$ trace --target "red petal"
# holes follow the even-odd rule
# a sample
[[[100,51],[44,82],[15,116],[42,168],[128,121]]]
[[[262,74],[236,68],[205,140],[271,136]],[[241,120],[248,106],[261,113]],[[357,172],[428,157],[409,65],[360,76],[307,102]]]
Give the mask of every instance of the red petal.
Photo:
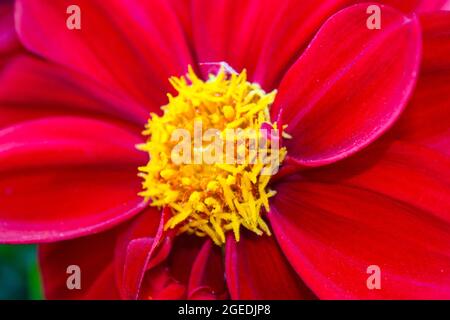
[[[198,237],[194,235],[182,235],[175,238],[173,246],[171,253],[166,262],[171,272],[172,277],[179,282],[186,285],[188,284],[191,276],[193,264],[197,259],[199,254],[204,246],[206,239]]]
[[[145,205],[137,193],[141,190],[140,181],[136,174],[138,165],[145,162],[145,157],[133,147],[140,140],[125,130],[115,126],[98,121],[79,118],[58,117],[26,122],[0,131],[0,161],[2,174],[0,180],[0,242],[21,243],[54,241],[81,236],[102,230],[129,218],[141,210]]]
[[[301,175],[310,181],[336,184],[343,183],[374,192],[396,200],[427,212],[440,219],[450,222],[450,173],[449,168],[450,158],[444,156],[439,153],[427,148],[403,142],[393,142],[386,138],[385,143],[380,142],[358,155],[328,168],[318,169],[305,172]]]
[[[90,79],[58,65],[53,64],[24,55],[18,55],[10,59],[2,70],[0,78],[0,127],[25,120],[53,115],[78,115],[106,119],[128,125],[134,125],[133,130],[140,129],[148,117],[148,111],[119,94],[99,85]]]
[[[66,0],[46,0],[37,2],[32,0],[17,0],[16,5],[16,22],[19,36],[26,47],[32,51],[46,58],[83,72],[104,83],[118,89],[124,90],[149,106],[161,106],[166,100],[165,92],[169,91],[168,77],[184,73],[188,64],[192,63],[190,51],[178,18],[166,0],[156,0],[148,2],[136,1],[126,1],[79,0],[75,4],[81,8],[81,30],[69,30],[66,26],[66,21],[70,15],[66,13],[67,8],[75,3]]]
[[[225,274],[221,249],[213,244],[211,240],[205,241],[192,266],[189,279],[188,288],[188,299],[215,299],[226,292],[225,281]]]
[[[447,0],[419,0],[417,6],[415,10],[417,12],[428,12],[442,10],[449,10],[450,8],[450,2]]]
[[[310,46],[289,71],[283,80],[273,110],[273,115],[283,124],[289,124],[287,131],[295,138],[287,143],[290,154],[302,166],[317,166],[327,164],[349,156],[366,146],[378,137],[392,125],[401,113],[408,100],[416,79],[420,58],[420,31],[416,17],[408,18],[390,8],[382,6],[383,20],[382,30],[370,30],[366,27],[367,13],[367,4],[353,6],[338,13],[328,20],[313,40]]]
[[[114,269],[114,264],[110,264],[102,273],[99,277],[95,282],[92,287],[86,295],[85,298],[87,300],[120,300],[119,290],[117,288],[117,284],[113,282],[115,278]]]
[[[421,12],[436,11],[444,8],[448,0],[407,0],[409,1],[401,0],[382,0],[381,3],[397,8],[401,10],[406,13],[409,12]]]
[[[412,101],[408,106],[404,113],[387,137],[388,139],[409,141],[407,142],[425,146],[440,152],[440,153],[450,155],[450,109],[447,104],[450,98],[450,68],[447,72],[424,74],[420,78],[417,89],[413,97]]]
[[[150,260],[155,258],[158,246],[160,244],[163,234],[163,228],[166,221],[166,215],[162,215],[156,208],[148,208],[144,213],[140,215],[120,237],[117,245],[115,261],[117,273],[117,280],[120,285],[120,292],[123,299],[137,299],[140,291],[143,278]]]
[[[275,238],[274,237],[250,235],[249,233],[243,233],[238,244],[232,237],[228,238],[226,249],[226,267],[227,281],[232,299],[310,299],[314,297],[310,291],[304,284],[289,264],[284,255],[279,248]]]
[[[194,0],[192,3],[192,14],[193,36],[195,49],[199,63],[224,61],[231,65],[234,69],[240,70],[246,67],[251,75],[254,68],[254,57],[249,51],[253,45],[258,45],[264,35],[264,26],[261,22],[264,9],[268,7],[273,8],[271,1],[267,1],[253,0],[242,2],[227,0],[210,1],[206,0]],[[263,27],[262,31],[259,27]]]
[[[177,236],[174,241],[168,256],[165,256],[161,264],[153,265],[147,272],[143,281],[140,296],[143,299],[155,299],[159,300],[166,299],[187,299],[187,287],[193,264],[202,246],[204,240],[194,236]],[[167,253],[166,249],[163,253]]]
[[[206,240],[196,236],[181,235],[175,239],[172,250],[166,261],[162,265],[167,271],[167,275],[169,279],[165,286],[183,288],[183,295],[176,298],[178,299],[222,299],[228,296],[226,289],[221,249],[216,246],[208,239]],[[154,276],[151,271],[146,277],[148,282],[154,281]],[[157,293],[155,299],[160,299],[164,298],[165,293]]]
[[[278,85],[284,74],[304,50],[309,42],[317,31],[326,20],[339,10],[343,8],[353,1],[345,0],[331,0],[319,2],[315,1],[270,1],[270,6],[260,6],[266,8],[266,16],[259,16],[262,26],[258,28],[264,30],[263,42],[257,47],[251,47],[250,50],[260,50],[260,54],[250,55],[253,57],[258,57],[254,80],[262,84],[264,88],[273,89]]]
[[[443,154],[450,155],[450,109],[447,104],[450,99],[450,12],[423,15],[421,21],[424,31],[423,35],[424,41],[424,58],[421,75],[416,89],[411,102],[406,109],[399,120],[386,138],[393,140],[401,140],[427,147],[435,150]]]
[[[0,3],[0,56],[11,54],[13,52],[18,51],[21,47],[20,43],[18,40],[14,24],[14,2],[11,0],[5,0]]]
[[[391,145],[377,144],[359,155],[329,167],[305,172],[299,177],[276,186],[278,193],[269,217],[281,246],[297,272],[320,298],[450,298],[450,182],[450,160],[430,150],[398,142]],[[382,280],[382,290],[369,290],[365,283],[369,276],[366,271],[369,265],[377,265],[381,268]]]
[[[253,0],[245,1],[221,0],[212,2],[207,0],[194,0],[192,6],[193,35],[198,59],[199,62],[212,62],[225,61],[237,70],[246,68],[251,78],[269,90],[273,89],[282,75],[303,49],[323,22],[346,3],[350,0],[332,0],[320,5],[313,1],[267,0]]]
[[[157,249],[148,251],[150,257],[147,267],[148,270],[143,279],[139,294],[139,298],[144,299],[197,299],[201,298],[214,299],[223,298],[227,296],[224,277],[223,267],[219,248],[211,245],[207,240],[194,236],[181,235],[176,237],[173,241],[169,238],[164,239]]]
[[[161,265],[154,268],[148,272],[144,280],[142,292],[141,299],[150,300],[178,300],[186,298],[186,287],[183,285],[175,281],[170,274],[169,269],[165,265]]]
[[[119,299],[118,291],[113,274],[112,269],[113,254],[117,236],[122,227],[119,227],[109,231],[95,235],[74,240],[60,242],[53,244],[45,244],[39,246],[40,267],[44,288],[46,299]],[[80,267],[81,275],[81,290],[69,290],[67,286],[67,279],[71,274],[67,274],[67,268],[72,265],[76,265]]]
[[[420,20],[423,31],[423,63],[422,63],[424,72],[441,71],[450,69],[450,12],[440,12],[421,15]]]

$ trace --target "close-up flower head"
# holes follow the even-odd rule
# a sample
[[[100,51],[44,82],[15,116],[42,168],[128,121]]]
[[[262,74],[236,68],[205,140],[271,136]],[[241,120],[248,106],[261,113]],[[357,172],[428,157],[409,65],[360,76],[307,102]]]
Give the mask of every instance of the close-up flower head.
[[[0,299],[109,300],[450,300],[450,0],[380,0],[376,2],[341,0],[0,0]]]

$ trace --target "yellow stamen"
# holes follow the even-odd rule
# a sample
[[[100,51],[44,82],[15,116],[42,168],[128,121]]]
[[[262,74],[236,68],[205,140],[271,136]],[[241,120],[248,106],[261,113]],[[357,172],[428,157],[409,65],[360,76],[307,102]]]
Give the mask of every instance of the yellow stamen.
[[[218,245],[223,245],[226,240],[226,234],[229,230],[239,242],[242,227],[259,235],[272,233],[263,218],[269,209],[269,199],[276,193],[269,189],[270,175],[262,174],[267,163],[274,164],[277,170],[286,155],[286,148],[278,148],[276,155],[270,148],[270,143],[264,147],[266,152],[264,163],[252,161],[258,158],[256,154],[252,154],[248,141],[237,146],[233,154],[239,158],[241,162],[233,163],[219,161],[212,163],[196,162],[188,163],[172,161],[173,151],[179,141],[172,140],[175,130],[182,128],[195,137],[196,124],[200,121],[203,132],[209,129],[218,129],[220,138],[227,137],[227,130],[238,129],[246,132],[251,129],[258,139],[262,137],[261,129],[267,124],[276,130],[277,124],[271,122],[269,110],[276,96],[276,91],[267,94],[258,84],[248,82],[245,70],[238,74],[228,74],[224,67],[215,75],[211,74],[205,82],[197,76],[190,66],[187,75],[180,77],[172,77],[169,81],[178,93],[176,96],[168,95],[168,104],[162,107],[163,116],[152,114],[143,133],[149,139],[137,148],[148,153],[150,160],[146,165],[139,168],[139,176],[143,178],[143,190],[140,194],[155,207],[170,206],[173,215],[165,225],[166,229],[177,228],[178,232],[210,237]],[[203,140],[199,145],[194,139],[190,142],[193,160],[210,148]],[[283,126],[280,137],[290,138]],[[239,137],[232,137],[236,142]]]

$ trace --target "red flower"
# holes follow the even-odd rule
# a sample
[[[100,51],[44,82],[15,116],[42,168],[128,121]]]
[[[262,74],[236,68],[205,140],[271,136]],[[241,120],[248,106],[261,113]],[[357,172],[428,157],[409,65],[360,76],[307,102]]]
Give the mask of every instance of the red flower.
[[[450,298],[450,12],[425,13],[442,7],[446,1],[385,1],[403,11],[382,6],[382,30],[369,30],[366,26],[368,4],[350,0],[318,1],[226,0],[76,1],[82,10],[82,30],[66,29],[66,9],[74,1],[54,0],[16,0],[13,27],[12,2],[3,2],[0,7],[0,129],[0,243],[40,243],[40,261],[47,298],[227,298],[239,299],[366,298]],[[137,151],[134,146],[144,141],[140,133],[150,113],[166,103],[170,76],[184,74],[190,64],[225,61],[237,70],[248,69],[249,78],[267,90],[279,89],[272,111],[272,120],[287,124],[293,139],[285,141],[289,153],[281,170],[271,184],[278,194],[272,198],[267,219],[273,236],[257,236],[243,230],[239,243],[228,233],[223,260],[221,248],[205,238],[174,234],[163,230],[171,211],[167,208],[161,212],[143,202],[137,168],[148,161],[144,153]],[[67,290],[65,273],[68,265],[80,265],[82,272],[82,290]],[[369,290],[366,284],[368,266],[377,264],[381,270],[381,289]]]

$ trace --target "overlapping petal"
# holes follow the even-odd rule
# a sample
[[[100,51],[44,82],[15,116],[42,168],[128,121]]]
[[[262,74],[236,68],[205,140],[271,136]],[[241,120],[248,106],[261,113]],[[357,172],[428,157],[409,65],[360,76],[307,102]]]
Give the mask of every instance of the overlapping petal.
[[[266,88],[271,90],[277,87],[282,79],[283,75],[303,52],[315,34],[326,20],[339,10],[344,8],[352,2],[348,0],[306,1],[288,1],[270,1],[271,5],[267,11],[268,17],[260,17],[261,21],[264,26],[264,36],[260,45],[252,50],[260,49],[259,55],[255,55],[257,62],[254,79]]]
[[[420,79],[415,93],[411,102],[393,129],[388,135],[387,139],[398,140],[403,140],[413,144],[424,146],[435,150],[440,153],[450,155],[450,110],[448,102],[450,98],[450,68],[447,72],[443,70],[429,74],[423,73]]]
[[[425,55],[422,76],[412,101],[390,132],[372,146],[352,157],[336,164],[319,169],[304,171],[296,177],[277,186],[277,193],[270,217],[277,239],[296,271],[320,298],[444,298],[450,296],[450,279],[447,274],[450,267],[449,245],[450,231],[450,205],[449,201],[450,185],[448,149],[448,109],[445,101],[448,69],[446,65],[447,57],[445,53],[448,33],[446,12],[423,17]],[[371,264],[381,267],[382,285],[381,290],[369,290],[366,282],[369,275],[366,270]],[[443,45],[438,49],[438,41]]]
[[[328,20],[312,41],[311,45],[288,72],[282,81],[272,113],[273,117],[286,125],[294,140],[286,142],[290,156],[303,166],[317,166],[331,163],[351,155],[369,144],[382,134],[395,122],[407,103],[414,86],[419,67],[421,42],[419,25],[415,16],[407,17],[388,7],[383,7],[383,25],[381,30],[369,30],[366,25],[366,5],[355,5],[338,13]]]
[[[208,240],[184,236],[175,238],[164,230],[167,212],[149,208],[137,195],[140,188],[135,169],[147,159],[133,147],[140,141],[135,125],[144,122],[147,110],[154,110],[166,101],[167,77],[183,73],[189,63],[226,61],[237,69],[247,68],[252,78],[270,90],[282,81],[273,114],[295,138],[287,143],[292,164],[309,167],[331,165],[306,171],[276,185],[277,192],[269,217],[276,237],[257,237],[243,234],[239,244],[229,238],[226,250],[226,279],[232,299],[303,298],[321,298],[450,298],[450,201],[448,110],[445,97],[449,91],[449,13],[428,14],[420,17],[424,32],[424,60],[421,81],[405,112],[418,72],[421,47],[419,20],[383,6],[382,30],[367,30],[367,3],[355,5],[338,13],[326,22],[307,49],[303,51],[317,29],[333,13],[354,1],[340,0],[316,1],[162,1],[77,1],[82,10],[82,30],[66,29],[67,7],[73,3],[63,0],[16,0],[16,27],[25,46],[48,62],[22,55],[2,59],[0,81],[0,212],[0,242],[21,243],[57,241],[101,232],[142,212],[132,223],[100,234],[41,247],[41,263],[47,298],[204,299],[227,298],[221,250]],[[0,15],[9,15],[0,28],[5,37],[0,39],[0,51],[11,53],[18,48],[8,7],[0,6]],[[447,1],[385,1],[406,13],[428,11],[445,6]],[[65,268],[74,263],[89,271],[82,291],[67,291]],[[366,284],[368,266],[375,264],[382,268],[382,290],[369,290]],[[283,80],[281,75],[298,58]],[[395,127],[380,138],[395,122]]]
[[[118,241],[115,254],[115,265],[117,281],[119,285],[121,297],[125,299],[137,299],[141,290],[141,286],[147,267],[151,260],[157,258],[157,252],[163,241],[164,225],[166,219],[165,215],[160,213],[156,208],[148,208],[121,235]],[[171,242],[165,244],[170,248]],[[167,257],[163,252],[163,258]]]
[[[411,0],[407,1],[397,0],[383,0],[380,2],[393,6],[406,12],[428,12],[442,10],[448,10],[450,3],[446,0]]]
[[[228,294],[225,281],[225,271],[221,249],[214,245],[212,241],[208,239],[203,245],[196,257],[193,263],[188,282],[188,299],[218,299],[227,298]]]
[[[238,1],[222,0],[213,2],[205,0],[194,0],[190,2],[191,6],[191,11],[193,43],[198,61],[200,63],[216,62],[225,61],[238,71],[246,67],[251,75],[253,71],[255,55],[248,51],[257,46],[264,36],[264,14],[267,7],[274,8],[272,1],[261,1],[253,0],[236,2]]]
[[[48,59],[87,74],[105,85],[127,93],[150,108],[154,108],[164,104],[166,92],[170,91],[168,77],[185,73],[188,64],[193,63],[182,25],[168,2],[163,0],[143,2],[134,0],[125,2],[120,0],[104,1],[81,0],[76,3],[81,11],[81,30],[71,30],[65,26],[68,18],[67,8],[75,3],[68,0],[48,0],[42,1],[16,0],[16,27],[21,40],[28,49]]]
[[[146,205],[138,195],[140,183],[136,176],[136,167],[145,161],[145,156],[135,149],[135,144],[140,142],[140,138],[127,130],[105,122],[74,117],[54,117],[24,122],[6,128],[0,131],[0,191],[0,241],[12,243],[46,242],[76,237],[105,229],[134,215]]]
[[[116,242],[118,235],[125,226],[124,225],[106,232],[77,239],[68,241],[63,241],[52,244],[46,244],[40,245],[39,250],[40,269],[44,286],[45,297],[48,299],[116,299],[120,298],[119,291],[112,272],[112,264]],[[75,274],[73,271],[67,272],[69,266],[74,266],[79,267],[81,289],[70,289],[67,284],[68,278]],[[73,281],[69,281],[71,285]]]
[[[235,299],[311,299],[315,296],[305,285],[292,268],[279,247],[274,237],[263,236],[261,237],[244,233],[238,243],[230,236],[227,241],[226,252],[226,266],[227,282],[231,297]]]
[[[202,0],[193,0],[192,8],[193,40],[198,61],[203,62],[227,61],[235,70],[247,69],[251,78],[268,90],[273,90],[283,73],[302,51],[322,23],[337,10],[344,7],[348,0],[338,0],[326,1],[319,4],[313,1],[301,1],[283,0],[279,1],[267,0],[256,0],[242,1],[222,0],[213,2]]]
[[[424,73],[440,72],[442,71],[446,72],[450,67],[450,11],[443,11],[441,12],[436,12],[424,14],[420,16],[420,20],[423,32],[423,38],[424,42],[423,51],[423,60],[422,64]]]
[[[5,0],[0,3],[0,58],[3,59],[4,57],[9,55],[20,50],[21,46],[19,41],[15,30],[14,19],[14,4],[13,0]]]
[[[301,175],[290,181],[277,186],[278,194],[270,215],[270,219],[278,240],[289,260],[302,278],[320,298],[450,298],[450,246],[450,204],[448,196],[450,190],[449,159],[398,142],[385,150],[373,148],[374,152],[329,168]],[[381,290],[370,290],[365,283],[368,277],[367,268],[374,264],[381,268]]]
[[[140,298],[145,299],[219,299],[227,297],[227,293],[225,283],[223,265],[220,248],[213,245],[207,240],[197,237],[181,235],[174,239],[170,251],[164,251],[164,259],[158,263],[154,263],[149,266],[142,283]]]
[[[315,34],[326,20],[338,11],[356,3],[363,3],[364,9],[373,4],[384,4],[392,6],[401,10],[405,13],[438,10],[445,4],[445,0],[435,0],[429,1],[423,0],[411,1],[383,0],[376,2],[371,2],[356,0],[300,1],[292,0],[272,0],[242,1],[224,0],[212,2],[203,0],[184,1],[192,6],[192,13],[183,19],[191,19],[192,38],[199,63],[208,62],[226,61],[237,70],[246,68],[250,74],[250,78],[259,83],[267,90],[275,89],[281,80],[283,75],[303,52]],[[186,5],[183,11],[189,11]]]
[[[226,293],[224,277],[223,264],[220,249],[209,242],[194,236],[180,236],[175,238],[173,231],[165,231],[164,226],[170,216],[170,211],[166,208],[161,214],[156,209],[150,208],[136,219],[126,231],[120,236],[116,250],[115,262],[116,266],[116,273],[122,299],[195,299],[202,298],[215,299],[223,297]]]
[[[450,110],[449,106],[450,92],[450,12],[435,13],[427,14],[421,16],[421,23],[423,31],[424,53],[421,73],[417,87],[410,103],[393,129],[389,134],[387,139],[408,141],[410,143],[428,147],[444,154],[450,155]]]
[[[140,131],[148,116],[148,110],[135,103],[128,98],[98,84],[91,79],[58,65],[43,61],[27,55],[20,54],[8,59],[4,66],[0,75],[0,128],[5,126],[32,119],[37,119],[49,116],[62,116],[75,115],[101,119],[113,123],[118,123],[136,132]]]

